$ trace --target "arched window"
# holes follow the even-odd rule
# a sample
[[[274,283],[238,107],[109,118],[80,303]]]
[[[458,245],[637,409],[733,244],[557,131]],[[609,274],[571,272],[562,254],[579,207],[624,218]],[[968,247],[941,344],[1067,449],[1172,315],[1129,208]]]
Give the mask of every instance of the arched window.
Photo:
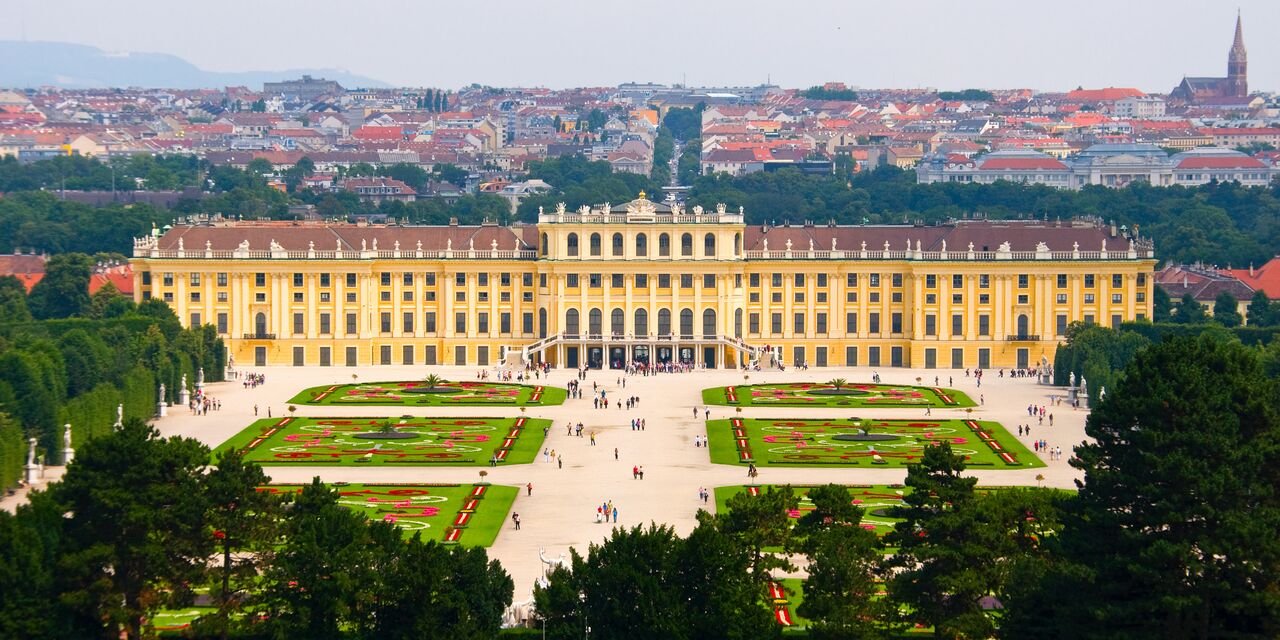
[[[611,311],[611,334],[619,336],[625,334],[625,312],[620,308],[616,308]]]
[[[733,248],[734,256],[741,256],[741,233],[735,233],[734,240],[734,244]]]
[[[546,338],[548,331],[547,323],[548,317],[547,309],[542,307],[539,311],[539,338]]]
[[[743,309],[736,309],[734,316],[734,327],[735,337],[741,339],[743,334]]]
[[[639,337],[647,337],[648,333],[648,314],[646,309],[642,308],[637,308],[634,314],[634,334]]]
[[[540,237],[540,252],[542,256],[547,256],[549,251],[548,246],[548,236],[546,233],[542,233]]]
[[[567,252],[569,257],[577,257],[579,254],[579,239],[577,233],[570,233],[567,238]]]
[[[703,336],[708,338],[716,336],[716,314],[713,309],[707,308],[703,314]]]
[[[267,334],[267,319],[265,313],[260,312],[255,315],[255,334],[260,337]]]
[[[660,336],[667,336],[671,334],[671,313],[669,309],[662,308],[658,312],[658,317],[657,334]]]
[[[643,233],[636,235],[635,246],[635,252],[637,256],[642,257],[647,256],[647,235]]]
[[[680,311],[680,334],[683,339],[684,337],[692,338],[694,331],[693,311],[687,308]]]
[[[1028,336],[1029,334],[1028,326],[1029,322],[1028,316],[1024,314],[1020,314],[1017,319],[1017,334],[1019,337]]]
[[[577,309],[571,308],[566,311],[565,328],[564,332],[567,336],[576,337],[580,332],[579,313]]]
[[[714,233],[707,233],[704,238],[704,257],[714,258],[716,254],[716,241]]]
[[[602,311],[597,308],[592,308],[589,313],[589,324],[588,333],[593,336],[599,336],[602,332]]]
[[[590,256],[596,257],[601,256],[601,236],[597,233],[592,233],[590,237]]]
[[[671,257],[671,247],[670,236],[663,232],[659,237],[659,257]]]
[[[692,234],[686,233],[681,236],[681,255],[685,257],[692,257],[693,253],[693,248]]]
[[[612,256],[617,257],[623,256],[624,250],[624,241],[621,233],[615,233],[612,237]]]

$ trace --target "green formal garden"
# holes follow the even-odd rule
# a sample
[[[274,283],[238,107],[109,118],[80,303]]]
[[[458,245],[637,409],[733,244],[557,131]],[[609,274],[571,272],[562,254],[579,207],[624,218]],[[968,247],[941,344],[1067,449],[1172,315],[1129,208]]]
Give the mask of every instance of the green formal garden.
[[[706,422],[711,461],[716,463],[764,466],[806,466],[825,467],[870,466],[902,467],[918,461],[926,445],[947,442],[969,467],[1000,469],[1023,469],[1046,466],[1043,462],[996,422],[965,419],[879,419],[859,418],[837,419],[763,419],[734,417]]]
[[[811,382],[738,385],[703,389],[703,402],[714,405],[776,407],[847,407],[851,408],[902,407],[925,408],[970,407],[976,404],[963,392],[953,389],[938,387],[857,383],[847,383],[841,379],[827,382]]]
[[[403,416],[398,418],[338,417],[290,417],[258,420],[223,444],[220,448],[235,447],[250,461],[265,465],[325,466],[372,465],[443,466],[478,466],[492,464],[519,464],[533,462],[543,442],[550,420],[524,417],[506,418],[487,417],[441,418]]]
[[[862,527],[873,532],[882,537],[889,532],[900,519],[890,515],[890,510],[903,504],[903,497],[912,490],[902,485],[847,485],[851,503],[863,509],[864,513],[861,522]],[[713,492],[717,513],[723,513],[727,508],[727,502],[731,496],[743,493],[754,495],[766,490],[773,485],[733,485],[714,488]],[[799,500],[798,508],[788,511],[788,516],[793,522],[804,516],[808,512],[814,510],[814,503],[808,499],[808,491],[814,487],[810,485],[791,485],[792,492]]]
[[[373,520],[388,522],[399,528],[407,538],[417,534],[424,540],[474,547],[487,547],[492,545],[508,514],[518,492],[518,487],[484,484],[403,484],[331,483],[330,487],[338,492],[338,505]],[[271,484],[258,487],[258,491],[286,495],[300,493],[305,485]]]
[[[481,381],[449,381],[430,376],[423,381],[392,381],[326,385],[306,389],[289,401],[295,404],[342,406],[549,406],[563,404],[568,392],[562,388],[523,384]]]

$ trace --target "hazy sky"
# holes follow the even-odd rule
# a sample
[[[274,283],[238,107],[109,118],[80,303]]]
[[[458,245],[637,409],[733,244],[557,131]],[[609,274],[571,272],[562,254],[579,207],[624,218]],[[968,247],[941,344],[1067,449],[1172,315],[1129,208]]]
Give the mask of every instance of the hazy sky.
[[[806,86],[832,80],[865,87],[1011,88],[1068,89],[1076,87],[1131,86],[1167,93],[1185,75],[1223,76],[1237,8],[1243,10],[1251,89],[1280,90],[1280,3],[1276,0],[1073,0],[1050,2],[1035,0],[781,0],[445,0],[219,0],[197,3],[185,0],[0,0],[0,38],[76,42],[106,49],[171,53],[215,71],[266,70],[302,67],[337,67],[395,84],[456,87],[473,82],[511,86],[597,86],[629,81],[679,82],[684,77],[690,85],[758,84],[767,78],[784,87]]]

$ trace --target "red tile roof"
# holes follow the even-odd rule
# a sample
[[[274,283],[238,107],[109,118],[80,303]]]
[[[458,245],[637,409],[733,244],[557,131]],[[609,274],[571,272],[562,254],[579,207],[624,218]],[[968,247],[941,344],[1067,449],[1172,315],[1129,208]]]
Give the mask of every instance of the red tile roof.
[[[1251,267],[1247,269],[1228,269],[1224,271],[1255,290],[1262,290],[1269,298],[1274,299],[1280,298],[1280,258],[1273,258],[1260,268],[1255,269]]]
[[[1213,156],[1189,157],[1181,160],[1177,166],[1178,169],[1233,169],[1237,168],[1248,169],[1264,169],[1268,166],[1259,160],[1250,156],[1242,155],[1232,155],[1228,156]]]
[[[1067,168],[1065,164],[1053,158],[1010,158],[1003,157],[999,158],[990,158],[980,163],[981,170],[1063,170]]]
[[[1070,101],[1088,102],[1113,101],[1131,97],[1145,97],[1145,93],[1135,88],[1123,88],[1110,87],[1101,89],[1077,89],[1066,94],[1066,99]]]

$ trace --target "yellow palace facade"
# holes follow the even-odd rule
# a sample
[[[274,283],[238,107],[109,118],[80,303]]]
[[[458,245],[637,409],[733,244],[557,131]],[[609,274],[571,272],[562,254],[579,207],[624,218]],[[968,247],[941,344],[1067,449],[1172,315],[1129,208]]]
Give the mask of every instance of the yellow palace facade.
[[[388,364],[489,366],[544,361],[560,367],[622,367],[629,363],[683,362],[706,367],[736,367],[756,361],[790,365],[955,368],[1026,367],[1050,359],[1070,322],[1112,324],[1151,316],[1154,259],[1150,242],[1126,237],[1098,221],[960,221],[934,226],[765,226],[745,224],[742,211],[674,208],[642,198],[622,205],[542,212],[536,225],[410,226],[291,222],[206,222],[183,224],[134,241],[135,297],[165,300],[187,325],[213,324],[227,341],[235,364],[246,365],[353,366]]]

